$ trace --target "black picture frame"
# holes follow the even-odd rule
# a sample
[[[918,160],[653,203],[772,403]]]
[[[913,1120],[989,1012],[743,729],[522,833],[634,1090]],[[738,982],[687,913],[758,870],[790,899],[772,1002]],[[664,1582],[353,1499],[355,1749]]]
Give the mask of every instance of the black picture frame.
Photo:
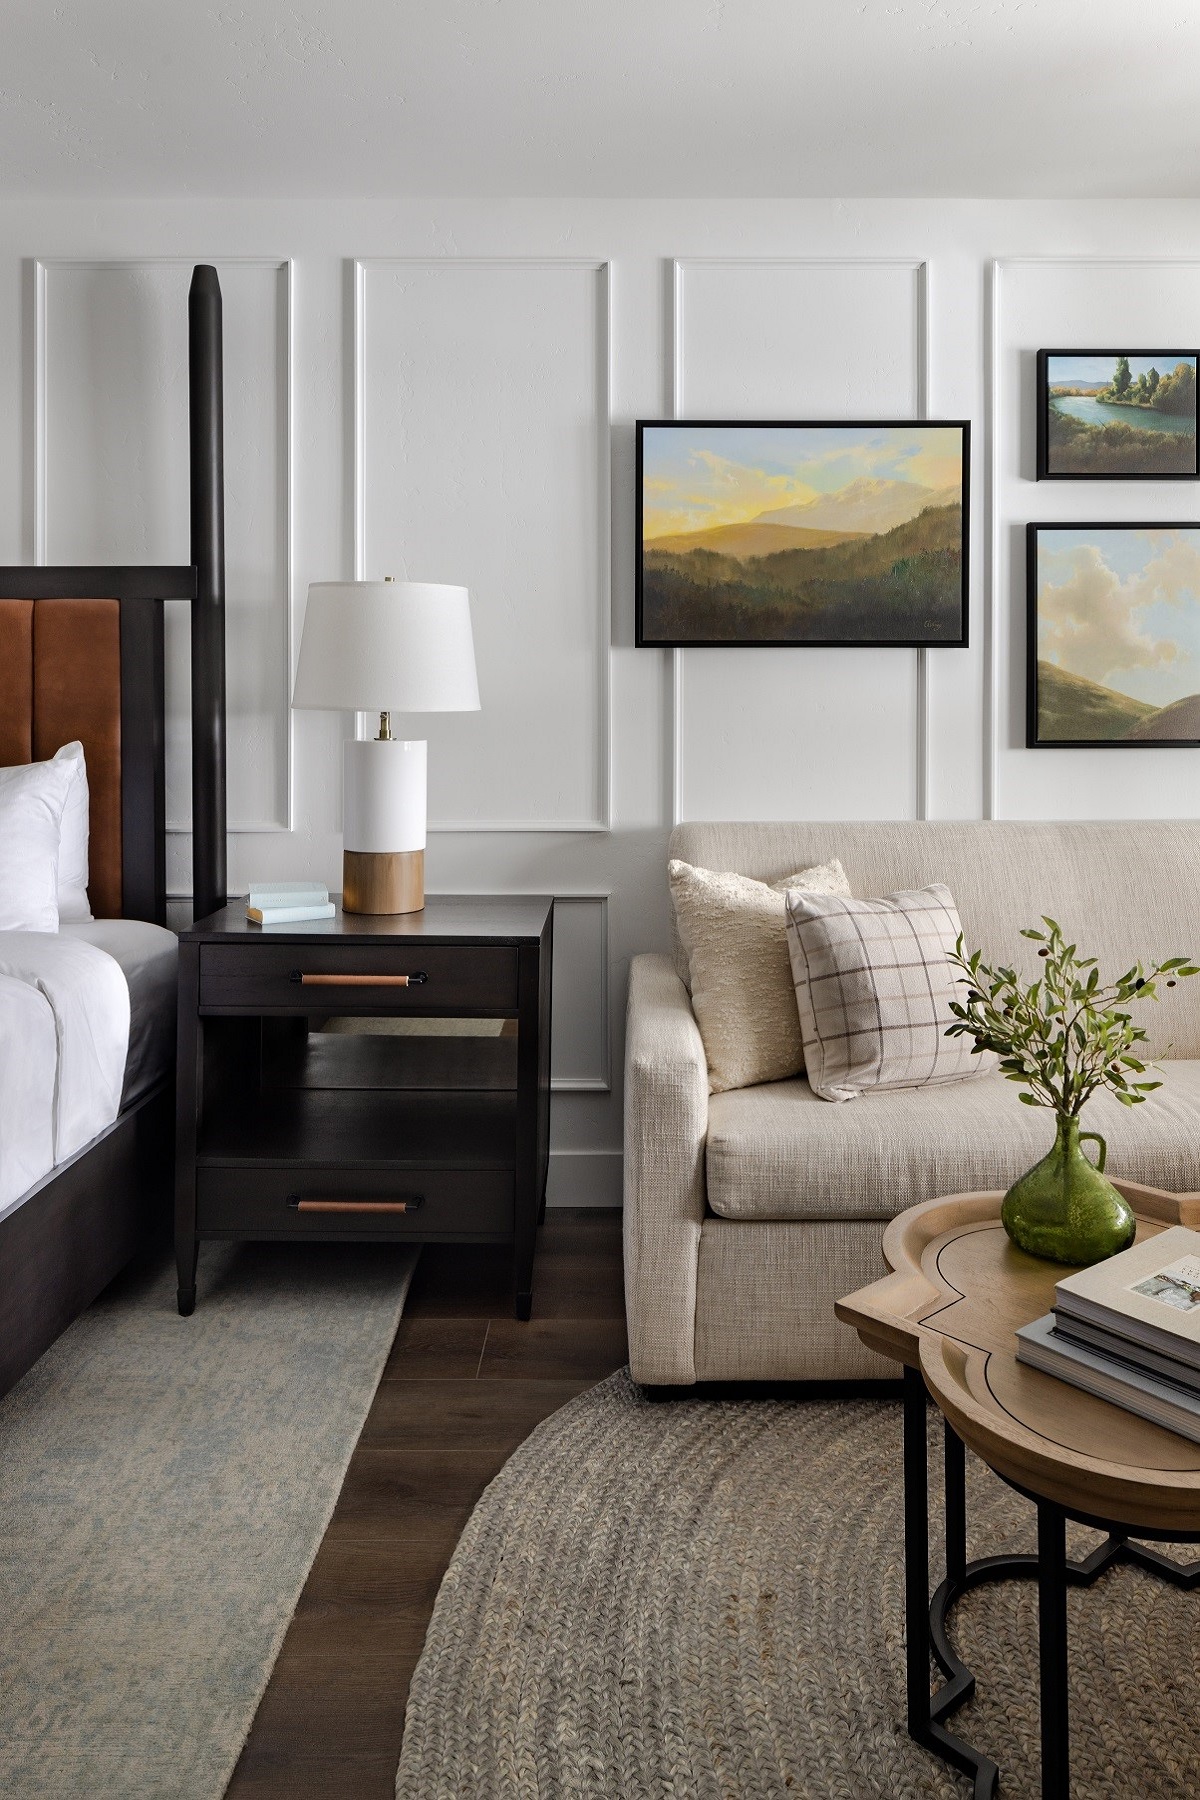
[[[1088,532],[1101,536],[1120,532],[1181,531],[1194,535],[1200,550],[1200,520],[1077,521],[1034,521],[1026,524],[1026,747],[1046,749],[1109,749],[1126,750],[1200,747],[1200,735],[1160,737],[1146,736],[1128,737],[1117,734],[1105,736],[1043,736],[1041,732],[1041,701],[1038,652],[1039,646],[1039,541],[1042,534],[1054,531]]]
[[[1036,361],[1036,480],[1097,481],[1172,481],[1200,479],[1200,432],[1193,414],[1192,467],[1183,470],[1107,471],[1052,470],[1049,425],[1050,394],[1049,367],[1052,358],[1134,358],[1163,364],[1163,373],[1169,372],[1181,360],[1192,358],[1200,375],[1200,351],[1193,349],[1039,349]]]
[[[969,588],[971,420],[965,419],[895,419],[857,420],[638,419],[635,423],[635,644],[639,648],[966,648],[969,643]],[[752,637],[658,634],[650,627],[647,612],[644,530],[645,496],[645,452],[647,432],[689,430],[702,431],[845,431],[848,439],[873,431],[955,430],[961,434],[961,522],[957,546],[960,570],[957,625],[953,636],[907,635],[892,637],[825,636],[817,637],[775,636]]]

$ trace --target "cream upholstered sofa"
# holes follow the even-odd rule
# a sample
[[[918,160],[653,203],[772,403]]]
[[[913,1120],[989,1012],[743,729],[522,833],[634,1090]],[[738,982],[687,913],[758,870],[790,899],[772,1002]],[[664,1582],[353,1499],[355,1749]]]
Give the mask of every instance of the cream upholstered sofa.
[[[1017,1103],[1017,1090],[997,1074],[942,1088],[875,1094],[838,1105],[820,1100],[802,1078],[709,1095],[705,1056],[677,955],[638,955],[631,965],[625,1083],[625,1269],[632,1373],[642,1383],[666,1386],[729,1380],[859,1379],[896,1373],[834,1319],[834,1300],[883,1273],[880,1243],[885,1222],[901,1209],[935,1195],[1006,1186],[1045,1152],[1054,1134],[1048,1114]],[[1200,823],[911,823],[683,824],[672,835],[669,853],[692,864],[774,880],[799,868],[840,857],[855,895],[865,898],[944,881],[956,897],[968,946],[1031,973],[1037,953],[1018,931],[1048,913],[1113,976],[1138,960],[1200,951]],[[1110,1172],[1173,1190],[1200,1189],[1200,977],[1141,1009],[1164,1086],[1143,1105],[1128,1110],[1101,1094],[1088,1107],[1086,1124],[1108,1137]]]

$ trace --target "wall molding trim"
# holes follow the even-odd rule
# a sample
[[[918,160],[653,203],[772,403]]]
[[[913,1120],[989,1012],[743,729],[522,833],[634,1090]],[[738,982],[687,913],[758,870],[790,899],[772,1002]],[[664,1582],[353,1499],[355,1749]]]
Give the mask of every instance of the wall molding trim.
[[[1000,296],[1003,261],[992,258],[986,274],[985,317],[985,436],[987,463],[985,490],[985,570],[982,705],[982,733],[983,789],[981,799],[982,818],[993,821],[998,816],[999,692],[996,616],[999,588],[1000,536],[998,523],[1000,478],[996,439],[999,424]]]
[[[612,1043],[610,995],[611,981],[609,915],[611,890],[598,891],[556,891],[553,897],[556,912],[559,906],[582,905],[598,906],[600,910],[600,1028],[601,1052],[599,1073],[594,1076],[568,1076],[552,1077],[551,1092],[596,1093],[612,1093]]]
[[[592,816],[572,819],[479,818],[475,819],[429,818],[429,833],[519,833],[544,835],[606,833],[613,829],[611,623],[611,487],[610,460],[613,378],[613,273],[611,261],[605,258],[538,256],[442,256],[358,257],[353,261],[353,546],[354,580],[364,579],[366,530],[366,283],[372,269],[506,267],[593,270],[601,286],[600,329],[596,350],[598,363],[597,448],[597,557],[595,607],[597,673],[596,810]],[[364,714],[355,715],[355,736],[362,737],[367,727]]]
[[[561,889],[556,887],[550,894],[555,906],[586,905],[599,907],[601,913],[600,930],[601,969],[598,1073],[594,1076],[552,1076],[551,1092],[607,1094],[612,1093],[612,1033],[611,1000],[610,915],[611,889]],[[533,892],[546,892],[525,887],[506,886],[498,883],[475,891],[457,885],[453,890],[426,889],[428,896],[432,898],[443,892],[501,898],[526,898]]]
[[[550,1153],[547,1192],[547,1207],[577,1207],[621,1209],[623,1204],[623,1151],[618,1149],[552,1149]]]
[[[295,269],[292,257],[261,255],[130,257],[50,257],[34,259],[33,493],[34,562],[43,566],[48,560],[49,499],[49,432],[48,397],[50,362],[48,307],[50,278],[55,270],[126,270],[193,267],[202,262],[221,268],[261,268],[275,271],[284,277],[284,435],[283,448],[284,566],[283,570],[285,646],[282,707],[285,721],[283,783],[284,817],[256,820],[230,816],[228,835],[272,835],[292,832],[295,827],[295,756],[291,685],[297,639],[295,613]],[[192,834],[189,822],[167,818],[166,834],[187,839]]]
[[[734,268],[848,268],[891,267],[910,270],[916,278],[916,330],[914,348],[914,386],[917,420],[930,417],[930,372],[931,352],[929,263],[926,258],[829,256],[813,257],[746,257],[677,257],[672,260],[672,419],[686,419],[684,330],[685,326],[685,280],[688,270],[709,267]],[[686,821],[684,783],[685,749],[685,649],[675,648],[669,651],[671,671],[671,826]],[[915,735],[913,817],[925,819],[929,802],[929,705],[926,650],[914,649]]]

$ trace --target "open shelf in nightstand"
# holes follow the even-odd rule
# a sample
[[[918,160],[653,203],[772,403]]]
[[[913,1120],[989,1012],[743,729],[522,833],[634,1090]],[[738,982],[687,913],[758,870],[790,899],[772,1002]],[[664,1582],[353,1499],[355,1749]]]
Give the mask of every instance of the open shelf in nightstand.
[[[380,1089],[515,1092],[517,1087],[517,1040],[515,1035],[443,1036],[422,1034],[390,1035],[385,1032],[311,1029],[306,1035],[275,1029],[275,1043],[263,1042],[262,1086],[343,1089]],[[268,1039],[276,1022],[264,1022],[264,1040]]]
[[[515,1166],[516,1095],[372,1090],[278,1088],[264,1089],[252,1107],[234,1095],[216,1103],[201,1122],[196,1165],[340,1165],[350,1170],[369,1166],[512,1170]]]

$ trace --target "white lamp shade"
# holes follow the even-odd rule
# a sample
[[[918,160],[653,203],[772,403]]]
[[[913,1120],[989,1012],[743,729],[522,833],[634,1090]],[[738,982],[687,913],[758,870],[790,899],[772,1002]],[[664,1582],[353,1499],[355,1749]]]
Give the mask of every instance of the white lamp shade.
[[[293,697],[296,708],[401,712],[471,711],[480,709],[467,588],[440,583],[364,582],[317,582],[310,586]]]

